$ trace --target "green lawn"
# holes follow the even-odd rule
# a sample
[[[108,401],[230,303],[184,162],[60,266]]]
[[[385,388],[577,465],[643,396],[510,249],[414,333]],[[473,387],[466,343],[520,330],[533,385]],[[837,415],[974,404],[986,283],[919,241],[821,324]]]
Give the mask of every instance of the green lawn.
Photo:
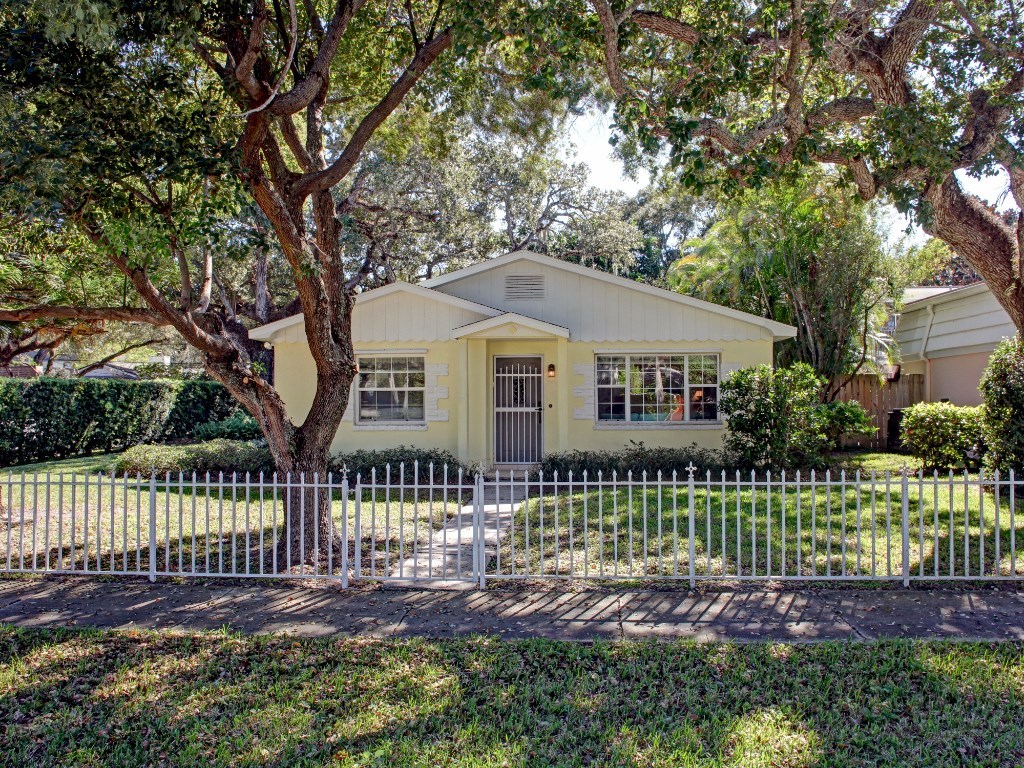
[[[854,452],[837,455],[848,474],[845,489],[837,471],[827,488],[820,472],[812,489],[804,472],[799,495],[790,473],[784,509],[778,484],[769,496],[764,489],[736,488],[734,474],[723,491],[719,478],[698,479],[695,496],[694,563],[697,577],[787,575],[858,578],[872,574],[901,579],[902,558],[900,478],[894,475],[886,491],[883,470],[905,462],[904,456]],[[651,477],[648,489],[581,489],[535,498],[517,514],[511,535],[506,535],[490,571],[505,575],[541,575],[640,578],[689,575],[688,497],[685,478],[675,486],[656,486]],[[109,570],[149,570],[148,481],[137,494],[133,482],[97,474],[112,456],[60,461],[0,474],[0,551],[6,552],[9,536],[12,567],[43,565]],[[243,573],[274,572],[274,537],[285,537],[284,494],[256,490],[254,479],[247,492],[244,477],[214,493],[192,492],[189,480],[157,483],[157,570],[166,574],[196,570]],[[1024,486],[1018,486],[1012,510],[1005,493],[998,507],[992,489],[944,481],[935,488],[927,479],[909,481],[909,557],[912,575],[941,577],[1024,576],[1024,528],[1018,508],[1024,496]],[[410,490],[378,491],[362,497],[359,551],[364,578],[385,575],[413,554],[410,549],[430,547],[430,538],[470,496],[438,492],[413,499]],[[851,485],[859,467],[863,480],[878,472],[876,490],[856,492]],[[28,509],[50,510],[50,524],[19,516],[22,498]],[[340,494],[334,493],[331,511],[339,530],[344,516]],[[355,540],[355,507],[348,504],[349,540]],[[32,486],[50,473],[50,496]],[[63,491],[56,477],[66,472]]]
[[[0,567],[67,569],[98,571],[149,571],[149,480],[108,476],[94,471],[95,464],[64,463],[44,469],[0,475]],[[286,488],[259,490],[258,478],[224,478],[224,485],[205,493],[202,478],[193,492],[190,478],[179,479],[175,474],[169,484],[161,477],[156,485],[156,564],[159,573],[206,572],[249,574],[310,571],[310,567],[275,559],[275,542],[284,540],[290,530],[285,513]],[[455,491],[423,493],[416,499],[410,489],[362,494],[358,532],[354,499],[347,504],[348,541],[360,540],[361,575],[368,577],[387,575],[416,551],[435,550],[438,563],[444,550],[430,543],[431,538],[467,499]],[[339,491],[332,492],[331,514],[339,534],[347,511]],[[331,551],[335,570],[340,566],[341,551]],[[356,551],[352,546],[349,560],[354,568]],[[327,568],[326,558],[317,566],[323,574]],[[306,540],[313,543],[313,531],[305,531]],[[49,493],[45,484],[47,470],[50,474]],[[319,489],[316,496],[321,499],[327,491]]]
[[[817,473],[811,485],[809,473],[803,473],[798,493],[794,475],[788,474],[784,490],[776,474],[770,495],[762,485],[751,490],[749,475],[729,475],[697,478],[694,496],[694,563],[697,577],[788,575],[856,578],[870,575],[901,578],[903,558],[901,478],[877,474],[875,486],[855,487],[855,471],[845,475]],[[684,477],[675,484],[649,477],[646,486],[635,475],[632,488],[588,485],[586,492],[578,480],[570,490],[563,484],[556,493],[552,485],[516,513],[511,534],[502,541],[497,567],[502,575],[639,578],[689,575],[689,491]],[[1013,502],[1004,492],[998,505],[991,487],[964,484],[962,477],[949,482],[948,476],[928,477],[908,480],[909,561],[912,576],[955,577],[1024,576],[1024,515],[1020,514],[1024,485],[1018,485]],[[868,483],[871,472],[861,472],[862,482]]]
[[[116,453],[96,454],[68,459],[56,459],[37,463],[0,468],[0,473],[37,473],[44,475],[48,472],[55,474],[62,473],[95,474],[101,472],[110,473],[116,461],[121,454]]]
[[[1014,766],[1024,764],[1024,648],[1015,644],[911,643],[825,643],[812,645],[637,643],[584,645],[538,640],[383,641],[269,638],[86,631],[22,631],[0,628],[0,764],[15,766],[268,766],[687,766]]]

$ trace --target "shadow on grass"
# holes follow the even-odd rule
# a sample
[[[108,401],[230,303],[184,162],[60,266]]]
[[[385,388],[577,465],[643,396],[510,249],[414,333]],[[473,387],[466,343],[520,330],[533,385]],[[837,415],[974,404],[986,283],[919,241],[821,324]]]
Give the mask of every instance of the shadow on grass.
[[[697,489],[694,500],[694,564],[697,577],[792,575],[823,578],[903,577],[902,498],[899,486],[860,493],[835,486],[828,492],[788,494],[783,508],[776,489],[770,502],[765,491],[724,492],[714,487]],[[689,498],[686,488],[626,492],[592,491],[536,497],[517,511],[511,533],[501,544],[502,573],[523,573],[571,576],[623,576],[628,577],[689,576]],[[944,490],[945,495],[918,493],[915,487],[908,503],[908,559],[911,577],[1024,576],[1024,520],[1012,516],[1006,500],[997,507],[993,496],[973,490],[968,500]]]
[[[363,641],[4,630],[0,632],[0,716],[4,720],[5,762],[23,765],[487,765],[743,766],[1020,764],[1024,757],[1024,656],[1019,645],[877,643],[796,645],[599,644],[592,646],[544,641]]]

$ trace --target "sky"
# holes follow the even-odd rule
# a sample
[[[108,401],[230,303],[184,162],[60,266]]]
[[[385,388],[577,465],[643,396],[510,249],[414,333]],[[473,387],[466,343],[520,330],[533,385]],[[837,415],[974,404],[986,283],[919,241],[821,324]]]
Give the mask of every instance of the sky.
[[[633,194],[643,187],[648,180],[646,172],[642,172],[636,179],[625,177],[622,163],[614,156],[609,140],[611,133],[611,116],[595,110],[577,118],[570,126],[568,138],[576,150],[574,160],[587,164],[590,169],[590,183],[601,189],[622,191],[627,194]],[[979,180],[973,179],[963,174],[958,174],[965,189],[991,203],[995,203],[999,210],[1017,209],[1008,189],[1008,179],[1004,172],[999,175]],[[893,209],[891,217],[892,223],[892,238],[897,239],[906,235],[908,220]],[[925,239],[925,234],[915,227],[910,237],[911,241],[917,242]]]

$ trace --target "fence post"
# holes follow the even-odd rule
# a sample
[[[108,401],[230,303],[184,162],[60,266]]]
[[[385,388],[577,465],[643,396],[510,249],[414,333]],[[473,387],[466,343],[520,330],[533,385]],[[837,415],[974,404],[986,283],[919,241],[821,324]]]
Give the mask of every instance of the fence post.
[[[151,472],[149,487],[149,582],[156,582],[156,560],[157,556],[156,535],[156,517],[157,513],[156,490],[156,477],[155,472]]]
[[[691,461],[687,468],[688,474],[688,532],[689,554],[688,558],[689,582],[691,591],[695,589],[695,505],[694,498],[695,490],[694,473],[696,468]]]
[[[342,589],[347,589],[349,578],[348,568],[349,564],[348,547],[349,542],[348,535],[348,500],[349,490],[348,477],[347,472],[343,475],[342,484],[342,541],[341,564],[342,573],[341,578],[341,585]]]
[[[484,497],[484,479],[482,473],[477,473],[474,491],[474,525],[476,546],[474,548],[474,566],[478,576],[479,586],[481,590],[485,589],[486,575],[486,563],[484,555],[484,539],[485,529],[483,517]]]
[[[910,564],[909,541],[909,504],[907,466],[904,466],[902,470],[901,491],[901,505],[902,555],[902,564],[903,586],[908,589],[910,582]]]
[[[355,580],[361,580],[361,548],[362,544],[361,521],[361,499],[362,491],[361,474],[357,474],[356,479],[354,499],[354,571],[352,577]],[[376,504],[376,488],[371,491],[372,504]]]

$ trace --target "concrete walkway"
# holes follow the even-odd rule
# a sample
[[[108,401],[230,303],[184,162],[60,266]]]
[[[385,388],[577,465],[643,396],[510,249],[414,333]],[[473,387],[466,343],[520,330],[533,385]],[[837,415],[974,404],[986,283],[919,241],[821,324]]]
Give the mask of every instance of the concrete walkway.
[[[642,638],[755,641],[869,640],[879,638],[940,638],[1024,641],[1024,595],[1010,589],[977,590],[838,590],[703,592],[613,592],[507,591],[496,589],[482,591],[362,589],[343,591],[305,586],[175,584],[49,577],[45,579],[0,579],[0,622],[22,627],[84,626],[122,629],[141,628],[187,632],[213,630],[227,626],[244,633],[282,633],[309,636],[414,637],[446,637],[486,634],[509,639],[539,637],[579,641],[638,639]]]
[[[420,544],[413,556],[401,561],[392,568],[390,575],[397,578],[422,578],[447,579],[472,578],[473,549],[475,541],[475,533],[473,525],[473,504],[462,506],[425,544]],[[485,486],[482,514],[483,535],[485,562],[494,557],[501,540],[512,524],[515,513],[526,497],[525,489],[518,486],[506,487]],[[445,586],[443,582],[437,586]]]

